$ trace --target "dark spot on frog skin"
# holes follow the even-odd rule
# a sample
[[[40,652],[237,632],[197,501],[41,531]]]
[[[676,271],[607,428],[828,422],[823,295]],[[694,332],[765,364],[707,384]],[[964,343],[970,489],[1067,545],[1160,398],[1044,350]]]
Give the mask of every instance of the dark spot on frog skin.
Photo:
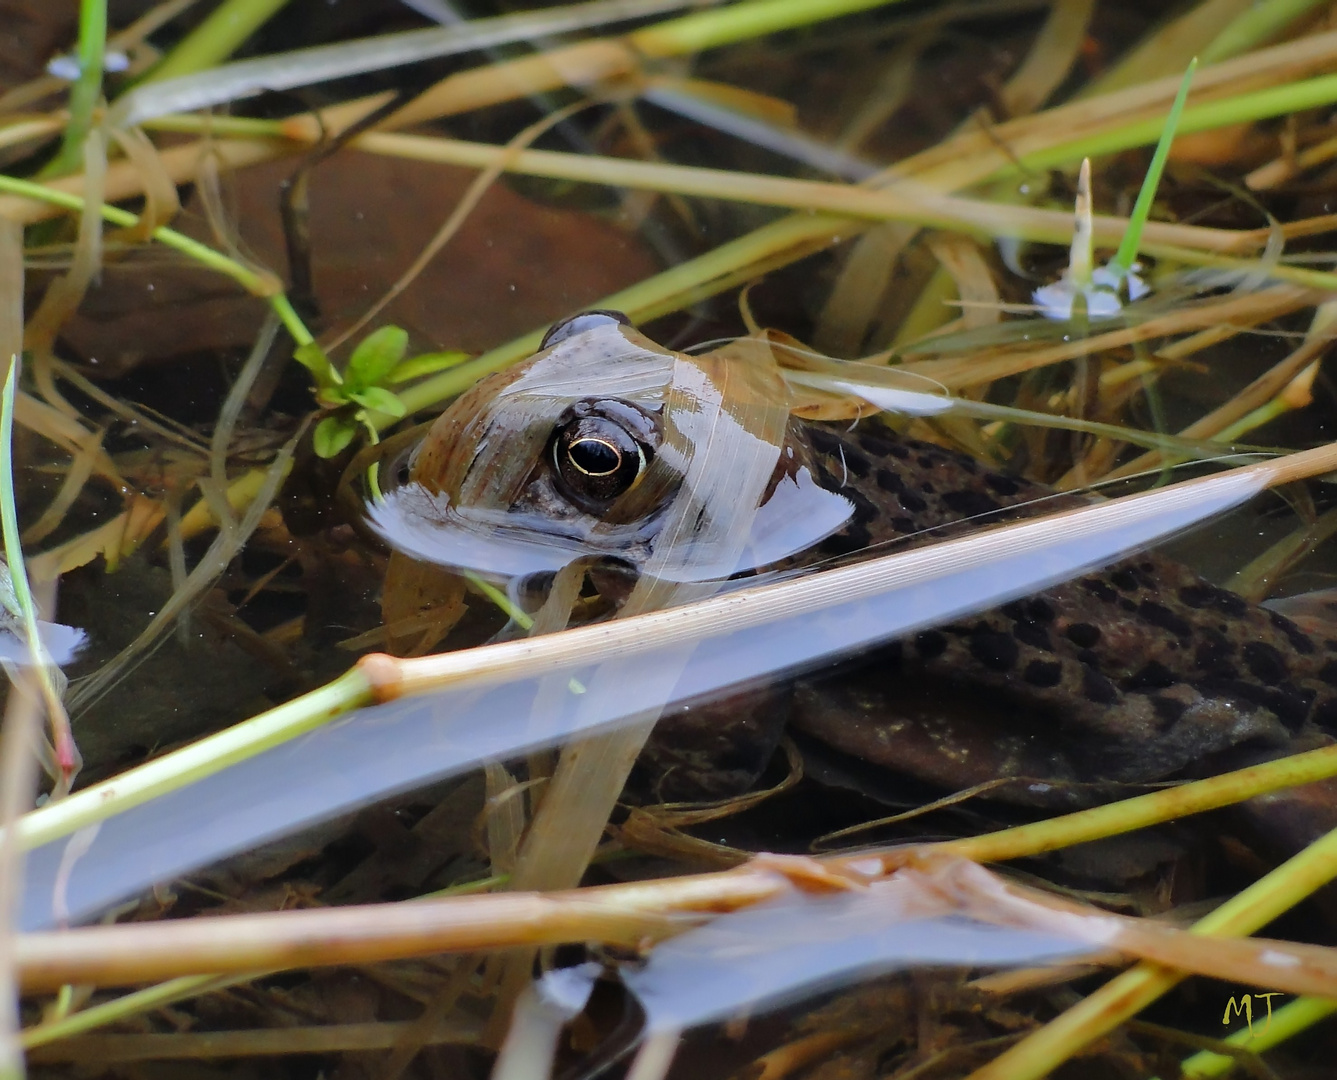
[[[1337,660],[1330,660],[1322,667],[1318,673],[1318,678],[1329,685],[1333,686],[1337,686]]]
[[[1130,690],[1163,689],[1173,685],[1180,681],[1177,675],[1159,661],[1151,660],[1125,682],[1125,688]]]
[[[1120,590],[1126,592],[1134,592],[1138,590],[1139,584],[1137,577],[1131,570],[1124,568],[1112,572],[1109,576],[1109,580]]]
[[[1245,615],[1248,610],[1248,605],[1244,598],[1228,590],[1207,584],[1184,586],[1177,592],[1181,602],[1191,608],[1213,607],[1226,614],[1237,617]]]
[[[854,450],[847,444],[843,444],[841,451],[845,466],[849,473],[857,478],[863,478],[867,476],[871,468],[871,464],[868,458]]]
[[[1100,640],[1101,632],[1097,627],[1088,623],[1076,623],[1069,627],[1066,632],[1068,639],[1080,648],[1089,649]]]
[[[1168,725],[1175,723],[1180,719],[1186,710],[1186,704],[1174,698],[1160,695],[1150,696],[1151,703],[1158,718]]]
[[[1083,649],[1078,652],[1077,657],[1078,661],[1084,665],[1099,670],[1100,662],[1098,655],[1093,650],[1087,649]]]
[[[1016,495],[1020,489],[1018,482],[1006,475],[995,473],[989,473],[984,476],[984,483],[995,493],[1004,497],[1010,497]]]
[[[1329,698],[1319,703],[1314,713],[1314,722],[1322,728],[1330,730],[1337,726],[1337,698]]]
[[[911,518],[903,516],[899,516],[891,518],[891,525],[898,533],[905,534],[910,534],[918,531],[918,527],[915,521]]]
[[[895,445],[892,440],[871,430],[861,429],[856,433],[856,439],[863,450],[875,457],[884,457],[893,454]]]
[[[1084,668],[1082,684],[1082,694],[1090,701],[1096,704],[1113,704],[1118,698],[1118,690],[1111,681],[1089,666]]]
[[[1290,644],[1295,651],[1304,655],[1311,655],[1316,651],[1312,640],[1305,634],[1289,619],[1277,612],[1269,610],[1268,615],[1273,626],[1285,634]]]
[[[1280,719],[1290,730],[1295,731],[1303,724],[1308,716],[1313,703],[1317,695],[1315,691],[1301,688],[1290,682],[1285,682],[1277,690],[1276,703],[1270,706]]]
[[[927,503],[924,499],[917,495],[907,491],[903,491],[896,496],[903,508],[912,513],[923,513],[927,508]]]
[[[1056,686],[1061,682],[1062,674],[1062,663],[1054,661],[1033,660],[1028,664],[1023,673],[1024,680],[1031,685],[1041,688],[1050,688]]]
[[[905,486],[903,479],[896,473],[884,468],[877,471],[876,476],[876,483],[880,489],[897,494],[904,492]]]
[[[856,488],[849,487],[842,490],[842,495],[854,505],[853,522],[858,525],[868,525],[881,515],[877,506],[866,496]]]
[[[997,511],[1001,507],[996,501],[983,492],[966,490],[945,493],[942,498],[945,505],[954,512],[966,516],[977,516]]]
[[[843,444],[839,437],[833,432],[817,427],[813,427],[808,430],[808,436],[813,447],[820,453],[834,457],[840,454]]]
[[[1138,609],[1136,603],[1128,599],[1120,599],[1119,604],[1122,610],[1131,613],[1135,613]]]
[[[1263,642],[1249,642],[1242,647],[1242,656],[1251,674],[1265,684],[1274,686],[1282,682],[1289,673],[1284,657],[1275,647]]]
[[[1152,625],[1181,637],[1188,637],[1192,631],[1190,624],[1163,605],[1150,601],[1143,601],[1137,608],[1140,618]]]
[[[919,486],[921,491],[927,494],[936,494],[936,489],[930,481],[924,480],[926,481],[921,482]]]
[[[1028,617],[1033,621],[1046,624],[1054,621],[1055,613],[1051,605],[1042,599],[1035,598],[1025,603]]]
[[[821,541],[818,549],[824,554],[834,556],[847,555],[867,548],[871,542],[871,535],[868,529],[860,524],[854,524],[843,531],[828,537]]]
[[[1117,598],[1117,592],[1103,581],[1097,578],[1087,578],[1082,581],[1083,587],[1099,599],[1105,602],[1114,602]]]
[[[917,461],[918,466],[925,471],[933,469],[937,463],[934,459],[926,455],[921,455]]]
[[[1048,632],[1042,625],[1027,621],[1019,622],[1014,628],[1013,632],[1018,641],[1035,648],[1052,653],[1053,649]]]
[[[1208,629],[1202,632],[1202,639],[1195,649],[1195,666],[1215,675],[1234,678],[1237,670],[1226,659],[1234,653],[1234,646],[1226,636],[1215,630]],[[1335,674],[1337,674],[1337,665],[1335,665]]]
[[[1019,657],[1019,647],[1012,635],[994,630],[986,624],[982,623],[977,625],[971,633],[970,642],[970,654],[983,665],[993,671],[1004,672],[1011,670],[1015,665]]]
[[[890,455],[902,461],[907,460],[910,456],[910,450],[906,447],[897,443],[893,443],[889,449]]]
[[[948,642],[944,635],[936,631],[925,631],[915,635],[914,642],[916,650],[923,659],[930,660],[939,656],[946,650]]]

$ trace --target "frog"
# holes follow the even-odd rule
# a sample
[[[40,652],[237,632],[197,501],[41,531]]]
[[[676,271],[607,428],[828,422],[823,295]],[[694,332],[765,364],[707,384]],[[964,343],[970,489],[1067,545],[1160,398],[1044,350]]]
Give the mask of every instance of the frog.
[[[567,598],[555,617],[545,603],[539,614],[544,630],[690,600],[737,582],[812,571],[1079,504],[1096,496],[1065,494],[934,442],[906,437],[872,414],[834,423],[811,400],[798,409],[765,340],[742,341],[697,358],[658,346],[616,312],[592,310],[555,324],[533,357],[477,383],[438,418],[399,469],[401,486],[375,520],[394,553],[384,601],[388,618],[442,591],[405,587],[407,565],[446,566],[510,582],[539,580]],[[1145,552],[999,607],[874,648],[832,669],[748,692],[723,703],[693,703],[664,715],[639,764],[646,783],[662,798],[718,797],[754,784],[786,729],[880,769],[946,790],[993,784],[989,797],[1032,807],[1071,808],[1109,797],[1109,789],[1197,776],[1328,744],[1337,725],[1337,642],[1212,582],[1164,554]],[[1337,821],[1333,800],[1311,798],[1294,826],[1297,842]]]

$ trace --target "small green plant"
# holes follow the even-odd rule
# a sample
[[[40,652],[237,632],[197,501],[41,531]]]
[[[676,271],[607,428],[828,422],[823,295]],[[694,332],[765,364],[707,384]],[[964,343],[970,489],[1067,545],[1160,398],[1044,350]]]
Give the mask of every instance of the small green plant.
[[[334,458],[351,443],[359,427],[366,431],[371,442],[378,442],[377,429],[372,417],[376,414],[397,419],[405,415],[407,409],[404,403],[389,387],[454,366],[467,358],[467,354],[453,351],[422,354],[407,358],[408,333],[397,326],[384,326],[365,337],[355,348],[343,373],[337,371],[316,343],[312,342],[298,347],[294,356],[315,375],[317,399],[321,405],[333,411],[318,424],[312,437],[317,455],[323,458]]]

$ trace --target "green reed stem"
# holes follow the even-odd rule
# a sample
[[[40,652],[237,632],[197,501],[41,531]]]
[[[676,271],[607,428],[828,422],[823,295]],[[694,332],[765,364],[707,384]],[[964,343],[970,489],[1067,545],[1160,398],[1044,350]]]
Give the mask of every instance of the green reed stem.
[[[1241,54],[1274,36],[1312,10],[1322,5],[1327,0],[1265,0],[1261,3],[1255,3],[1223,29],[1199,54],[1202,64],[1213,64]]]
[[[1288,113],[1323,107],[1337,101],[1337,75],[1327,75],[1185,108],[1179,124],[1179,131],[1185,134],[1280,116]],[[995,175],[994,179],[1042,170],[1068,164],[1085,156],[1100,157],[1156,141],[1164,126],[1163,118],[1153,117],[1097,134],[1022,155]]]
[[[1136,259],[1143,229],[1148,219],[1175,133],[1184,109],[1192,78],[1199,62],[1195,57],[1189,65],[1165,123],[1130,217],[1128,226],[1114,257],[1110,261],[1110,267],[1121,279],[1129,273]]]
[[[1275,1010],[1270,1017],[1256,1028],[1247,1027],[1232,1033],[1224,1041],[1230,1045],[1244,1047],[1254,1053],[1263,1053],[1311,1027],[1337,1010],[1337,1001],[1311,997],[1298,997]],[[1240,1065],[1235,1057],[1203,1050],[1180,1063],[1182,1076],[1191,1080],[1204,1080],[1225,1075]]]
[[[19,1042],[25,1050],[82,1034],[102,1026],[156,1009],[160,1009],[179,1001],[252,980],[263,973],[258,972],[239,975],[200,975],[180,977],[117,997],[113,1000],[83,1009],[56,1020],[25,1029],[20,1033]]]
[[[81,169],[84,141],[92,126],[94,112],[101,97],[107,25],[106,0],[81,0],[77,58],[80,73],[70,89],[69,119],[66,125],[61,147],[57,155],[42,171],[45,176],[67,175]]]
[[[114,784],[95,785],[26,814],[16,825],[20,842],[27,850],[185,786],[293,738],[351,710],[372,703],[373,693],[370,681],[358,668],[354,668],[322,687],[225,730],[154,759],[116,777]]]
[[[1184,973],[1144,962],[1117,977],[971,1075],[970,1080],[1039,1080],[1085,1047],[1143,1009],[1186,977]],[[1337,876],[1337,830],[1332,831],[1230,899],[1191,927],[1193,934],[1238,937],[1254,933]]]
[[[189,74],[210,68],[226,59],[262,25],[272,17],[286,4],[288,0],[224,0],[221,4],[193,31],[174,47],[167,55],[142,81],[156,81]]]
[[[647,55],[665,56],[695,53],[789,29],[793,29],[901,2],[901,0],[746,0],[746,2],[724,5],[710,10],[665,21],[634,32],[633,36],[636,48]]]
[[[252,294],[266,299],[298,346],[311,343],[314,338],[275,279],[263,275],[222,253],[171,228],[160,226],[151,231],[153,239],[203,265],[231,278]],[[0,190],[56,205],[77,212],[82,210],[85,201],[79,196],[56,190],[38,183],[0,174]],[[116,226],[133,227],[140,220],[134,213],[104,203],[100,212],[103,219]]]
[[[13,459],[12,436],[15,388],[19,363],[17,356],[11,356],[0,397],[0,533],[3,537],[4,553],[31,657],[36,664],[45,667],[45,652],[40,637],[36,607],[29,583],[18,528],[13,475]]]

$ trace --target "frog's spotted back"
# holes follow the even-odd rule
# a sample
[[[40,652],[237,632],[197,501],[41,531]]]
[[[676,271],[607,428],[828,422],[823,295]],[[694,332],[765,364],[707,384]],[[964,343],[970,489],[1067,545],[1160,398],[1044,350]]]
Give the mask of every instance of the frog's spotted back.
[[[879,652],[877,684],[890,686],[888,667],[912,678],[926,677],[1001,695],[1015,707],[1023,728],[1066,740],[1086,776],[1128,781],[1156,779],[1243,744],[1283,747],[1309,723],[1327,732],[1337,727],[1337,641],[1316,640],[1284,617],[1206,582],[1184,566],[1153,552],[971,619],[931,630]],[[861,423],[852,430],[813,425],[809,433],[821,482],[839,489],[856,507],[849,526],[818,544],[818,551],[835,557],[888,542],[922,543],[981,524],[1067,508],[1081,497],[1055,494],[1040,485],[1001,474],[966,456]],[[829,716],[799,719],[839,746],[843,739]],[[843,741],[852,746],[853,725],[844,724]]]

